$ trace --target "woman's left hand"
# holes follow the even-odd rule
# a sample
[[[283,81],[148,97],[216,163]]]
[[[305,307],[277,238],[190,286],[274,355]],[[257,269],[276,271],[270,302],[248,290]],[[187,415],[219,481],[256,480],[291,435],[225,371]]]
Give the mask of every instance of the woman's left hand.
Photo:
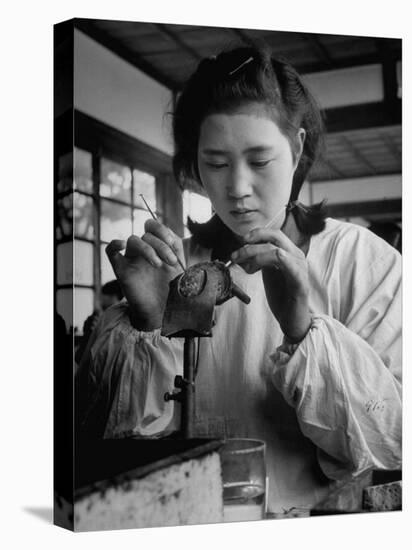
[[[308,268],[305,255],[280,229],[263,228],[253,230],[244,236],[244,246],[231,255],[231,259],[240,265],[248,274],[261,270],[268,303],[272,312],[278,321],[283,332],[290,342],[299,342],[304,338],[311,325],[312,319],[309,307],[309,293]]]

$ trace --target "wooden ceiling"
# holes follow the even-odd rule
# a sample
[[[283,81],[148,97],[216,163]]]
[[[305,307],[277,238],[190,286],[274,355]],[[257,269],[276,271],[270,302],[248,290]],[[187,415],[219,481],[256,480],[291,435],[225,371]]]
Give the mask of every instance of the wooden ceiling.
[[[327,131],[325,155],[313,170],[310,178],[312,182],[328,180],[401,173],[402,162],[401,101],[398,95],[396,63],[401,60],[402,44],[400,39],[291,32],[151,23],[75,19],[75,27],[112,51],[174,92],[178,92],[188,77],[202,58],[216,54],[223,48],[249,44],[257,40],[267,43],[275,53],[284,57],[296,67],[301,74],[305,74],[381,63],[385,96],[383,101],[324,110]]]

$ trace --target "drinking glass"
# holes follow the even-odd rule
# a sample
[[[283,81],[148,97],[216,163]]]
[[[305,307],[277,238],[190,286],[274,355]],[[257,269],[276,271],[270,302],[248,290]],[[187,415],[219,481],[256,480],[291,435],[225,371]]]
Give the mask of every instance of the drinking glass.
[[[260,440],[242,438],[244,439],[227,439],[220,451],[222,473],[224,510],[223,522],[259,520],[264,519],[266,512],[266,485],[265,442]]]

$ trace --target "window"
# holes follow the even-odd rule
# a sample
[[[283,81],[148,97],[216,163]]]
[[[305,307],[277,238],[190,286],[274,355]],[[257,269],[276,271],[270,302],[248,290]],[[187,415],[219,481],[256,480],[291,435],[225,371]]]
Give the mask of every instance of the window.
[[[203,223],[209,220],[212,215],[212,208],[210,200],[205,196],[201,195],[201,194],[191,190],[185,190],[183,193],[183,210],[184,232],[185,237],[190,237],[190,232],[187,227],[187,218],[190,217],[192,221]]]
[[[160,221],[164,218],[161,206],[166,199],[159,183],[163,175],[170,185],[171,172],[170,159],[163,154],[81,113],[75,112],[75,145],[73,151],[59,155],[57,162],[56,215],[56,310],[63,316],[67,327],[71,327],[75,334],[82,335],[84,321],[99,305],[99,296],[102,285],[116,277],[105,252],[106,245],[113,239],[126,239],[132,234],[141,235],[144,231],[144,222],[151,217],[141,197],[141,193]],[[176,191],[181,202],[180,194],[176,185]]]
[[[74,149],[74,152],[66,153],[59,158],[58,165],[56,243],[56,298],[57,310],[64,319],[67,327],[72,327],[75,332],[81,333],[84,321],[92,312],[94,308],[95,283],[94,278],[94,249],[95,239],[93,189],[92,156],[89,152]],[[76,299],[73,307],[73,285]]]
[[[126,240],[131,234],[142,235],[144,231],[144,222],[151,217],[140,195],[142,193],[150,207],[161,220],[162,216],[157,208],[156,195],[156,180],[153,175],[141,171],[135,168],[119,164],[103,157],[100,162],[100,181],[99,185],[100,215],[100,267],[101,283],[104,284],[115,277],[109,261],[105,253],[105,247],[112,239],[119,239]]]

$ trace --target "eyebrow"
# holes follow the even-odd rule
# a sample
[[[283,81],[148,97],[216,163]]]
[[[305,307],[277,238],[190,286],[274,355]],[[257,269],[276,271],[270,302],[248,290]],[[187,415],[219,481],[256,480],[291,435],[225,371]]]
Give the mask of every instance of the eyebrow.
[[[256,153],[269,152],[273,151],[273,147],[271,146],[260,145],[256,146],[253,146],[246,149],[241,152],[243,153]],[[229,154],[229,151],[224,150],[220,149],[207,148],[202,150],[201,149],[201,153],[207,155],[222,155]]]

